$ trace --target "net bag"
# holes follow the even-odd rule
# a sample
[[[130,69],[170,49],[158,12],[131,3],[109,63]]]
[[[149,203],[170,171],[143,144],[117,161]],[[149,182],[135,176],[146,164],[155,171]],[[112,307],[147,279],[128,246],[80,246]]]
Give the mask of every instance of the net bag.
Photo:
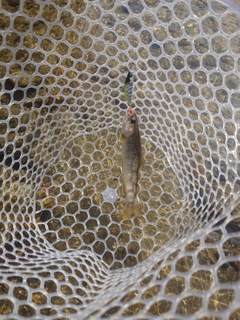
[[[239,207],[240,171],[240,92],[240,20],[237,2],[228,5],[217,1],[199,0],[186,1],[172,0],[94,0],[66,0],[38,1],[2,0],[0,14],[0,224],[0,319],[102,319],[166,319],[231,320],[240,319],[240,297],[239,293],[240,267]],[[121,148],[119,133],[128,106],[123,90],[130,63],[134,65],[133,107],[139,120],[144,163],[140,171],[138,196],[141,215],[124,221],[122,212],[124,205]]]

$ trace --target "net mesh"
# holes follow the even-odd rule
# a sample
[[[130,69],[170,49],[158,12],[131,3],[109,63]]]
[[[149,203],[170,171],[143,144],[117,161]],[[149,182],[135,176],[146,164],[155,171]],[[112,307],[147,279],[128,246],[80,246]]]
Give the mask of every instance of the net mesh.
[[[231,320],[240,318],[239,282],[240,276],[240,223],[238,202],[240,183],[240,110],[240,76],[240,19],[235,9],[216,1],[194,0],[187,2],[175,0],[131,0],[127,1],[103,0],[89,1],[75,0],[35,1],[2,0],[0,16],[0,88],[1,96],[0,119],[0,180],[1,184],[0,217],[0,319],[19,319],[28,317],[32,319],[95,319],[107,317],[114,319],[149,319],[162,317],[166,319]],[[139,179],[139,200],[142,216],[123,221],[124,198],[122,191],[121,147],[118,137],[121,124],[127,108],[123,88],[130,62],[135,64],[133,103],[139,119],[144,162]]]

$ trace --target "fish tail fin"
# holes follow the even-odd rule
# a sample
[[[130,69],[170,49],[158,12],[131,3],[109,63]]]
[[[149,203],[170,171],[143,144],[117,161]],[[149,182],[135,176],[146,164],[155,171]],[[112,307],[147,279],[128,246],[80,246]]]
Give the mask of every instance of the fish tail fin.
[[[130,205],[126,203],[124,207],[123,214],[123,220],[125,220],[130,219],[134,214],[134,216],[138,216],[140,215],[138,203],[137,199],[135,198],[133,205]]]

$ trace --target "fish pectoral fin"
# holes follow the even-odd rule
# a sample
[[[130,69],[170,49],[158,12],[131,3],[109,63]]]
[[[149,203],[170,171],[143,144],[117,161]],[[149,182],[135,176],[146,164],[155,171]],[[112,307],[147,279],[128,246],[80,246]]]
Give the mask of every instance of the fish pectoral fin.
[[[140,143],[138,151],[140,155],[140,163],[139,168],[141,168],[141,170],[144,166],[144,159],[145,151],[141,146],[142,142],[141,140],[141,143]]]
[[[121,143],[125,143],[127,140],[126,136],[123,134],[121,134],[119,139]]]

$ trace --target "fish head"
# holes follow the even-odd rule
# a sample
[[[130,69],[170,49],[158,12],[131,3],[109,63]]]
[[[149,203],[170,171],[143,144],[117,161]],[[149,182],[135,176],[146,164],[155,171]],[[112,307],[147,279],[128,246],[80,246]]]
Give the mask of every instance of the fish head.
[[[129,137],[133,134],[138,127],[138,122],[136,114],[132,109],[131,107],[127,112],[127,113],[124,120],[122,128],[122,133],[125,137]]]

